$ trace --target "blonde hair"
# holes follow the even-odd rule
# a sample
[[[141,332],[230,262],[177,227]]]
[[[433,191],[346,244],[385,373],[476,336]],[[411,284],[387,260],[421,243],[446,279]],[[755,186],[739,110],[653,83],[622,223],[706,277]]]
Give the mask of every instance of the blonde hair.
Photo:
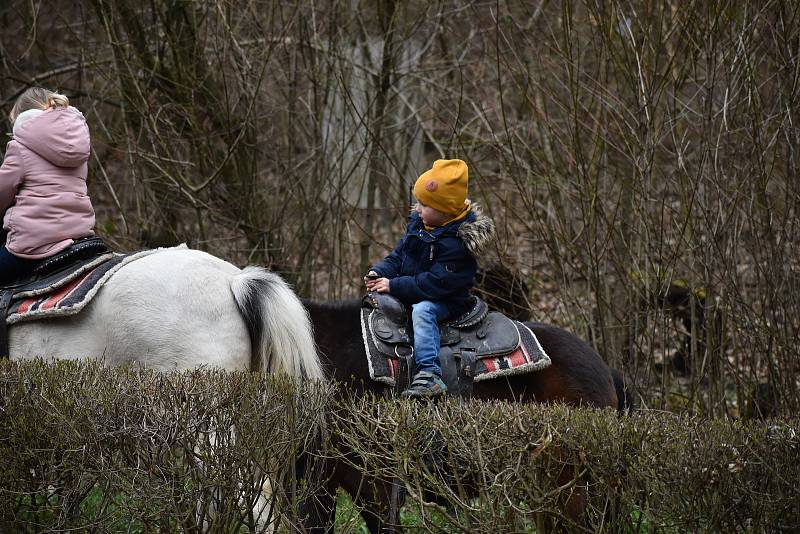
[[[66,96],[40,87],[31,87],[24,91],[17,99],[9,114],[10,122],[14,123],[19,114],[30,109],[47,109],[51,107],[69,107],[69,101]]]

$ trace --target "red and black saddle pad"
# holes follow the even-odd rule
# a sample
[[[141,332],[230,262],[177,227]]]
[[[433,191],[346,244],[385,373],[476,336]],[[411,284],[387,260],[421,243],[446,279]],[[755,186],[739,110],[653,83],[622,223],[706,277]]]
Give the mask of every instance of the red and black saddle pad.
[[[50,285],[15,294],[6,312],[6,321],[8,325],[21,321],[46,316],[69,315],[75,313],[91,300],[99,286],[100,280],[124,260],[126,256],[109,254],[100,261],[83,268],[76,272],[65,273],[62,279],[52,281]]]
[[[108,253],[60,272],[15,288],[6,311],[5,323],[9,325],[24,321],[72,315],[76,314],[88,304],[112,275],[128,263],[163,249],[152,249],[126,254]]]
[[[520,334],[520,343],[514,350],[507,354],[478,358],[476,362],[474,380],[477,382],[501,377],[527,373],[543,369],[551,364],[550,358],[545,352],[535,335],[525,324],[517,321],[512,321]]]

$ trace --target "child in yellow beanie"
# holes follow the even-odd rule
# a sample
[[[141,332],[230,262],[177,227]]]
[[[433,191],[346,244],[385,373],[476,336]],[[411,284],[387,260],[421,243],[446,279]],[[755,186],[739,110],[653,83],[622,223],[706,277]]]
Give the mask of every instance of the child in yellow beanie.
[[[402,394],[406,397],[433,397],[446,393],[439,359],[440,337],[438,323],[455,318],[469,310],[471,290],[477,269],[476,253],[490,240],[494,230],[493,222],[482,214],[468,199],[468,169],[464,160],[435,160],[431,169],[422,174],[415,183],[414,194],[418,201],[410,217],[406,232],[393,251],[371,269],[365,283],[369,291],[390,293],[412,308],[412,316],[416,370],[411,386]]]

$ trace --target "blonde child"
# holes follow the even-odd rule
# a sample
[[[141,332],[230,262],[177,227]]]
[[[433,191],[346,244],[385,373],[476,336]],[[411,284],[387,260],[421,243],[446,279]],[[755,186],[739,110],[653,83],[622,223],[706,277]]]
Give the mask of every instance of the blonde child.
[[[41,260],[51,256],[68,247],[78,238],[94,235],[95,216],[86,185],[90,142],[88,126],[81,112],[70,106],[67,97],[42,88],[34,87],[27,90],[18,98],[10,113],[10,120],[13,126],[13,137],[6,147],[5,157],[0,172],[0,213],[4,213],[3,228],[7,233],[7,240],[0,248],[0,285],[8,284],[29,274]]]

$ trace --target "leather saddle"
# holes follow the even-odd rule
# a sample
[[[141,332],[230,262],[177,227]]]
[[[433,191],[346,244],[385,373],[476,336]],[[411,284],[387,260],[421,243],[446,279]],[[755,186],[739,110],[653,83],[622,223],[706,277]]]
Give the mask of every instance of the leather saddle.
[[[443,373],[443,378],[450,392],[465,396],[471,395],[477,360],[512,353],[520,344],[520,334],[512,320],[497,312],[489,312],[487,304],[477,297],[473,297],[472,305],[468,311],[458,318],[440,323],[440,363]],[[408,310],[397,298],[387,294],[371,292],[362,299],[362,308],[374,310],[369,315],[368,326],[375,348],[384,355],[400,359],[400,379],[396,381],[396,388],[405,389],[414,370],[413,345],[413,331]]]
[[[34,269],[30,276],[4,286],[0,286],[0,358],[8,358],[8,334],[6,322],[6,317],[9,306],[15,298],[44,294],[56,288],[63,286],[81,274],[112,257],[112,253],[100,237],[85,237],[77,240],[68,248],[40,262]]]

